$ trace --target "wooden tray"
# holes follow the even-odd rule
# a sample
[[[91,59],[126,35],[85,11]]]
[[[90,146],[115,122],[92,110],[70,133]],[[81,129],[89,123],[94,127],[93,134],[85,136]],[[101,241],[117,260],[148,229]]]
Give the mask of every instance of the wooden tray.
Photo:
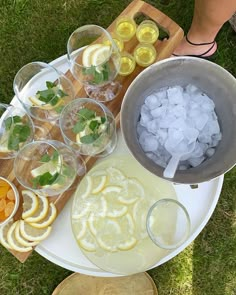
[[[155,284],[152,278],[148,275],[149,274],[145,272],[141,273],[124,277],[108,278],[97,277],[84,275],[79,273],[75,273],[71,275],[62,281],[56,288],[51,295],[75,295],[79,294],[96,295],[114,294],[131,295],[158,295],[157,289]]]
[[[157,56],[156,61],[158,61],[169,57],[184,36],[183,30],[173,21],[167,16],[149,4],[139,0],[134,0],[120,15],[129,16],[133,18],[143,14],[157,23],[159,27],[167,33],[169,37],[168,39],[162,41],[158,40],[154,45],[157,51]],[[137,65],[133,73],[125,77],[118,76],[117,80],[122,84],[122,88],[118,96],[112,101],[106,104],[113,113],[116,120],[117,129],[119,125],[120,116],[119,116],[121,104],[126,91],[133,80],[144,68]],[[24,189],[16,180],[13,171],[13,160],[4,160],[0,159],[0,175],[5,177],[14,183],[20,192]],[[68,200],[73,194],[81,178],[77,177],[73,186],[61,195],[49,198],[56,206],[59,214]],[[34,122],[38,125],[45,126],[50,132],[53,139],[59,140],[63,141],[60,130],[56,125],[52,125],[48,123],[37,122],[35,119]],[[72,76],[69,70],[66,75],[72,82],[75,89],[76,97],[87,97],[82,85]],[[23,264],[32,252],[20,253],[12,250],[10,252]],[[125,43],[125,50],[132,53],[134,48],[137,46],[138,42],[135,35],[129,42]],[[92,167],[96,160],[94,157],[84,157],[88,171]],[[19,209],[14,219],[16,220],[21,218],[22,210],[22,201],[21,199]],[[106,29],[110,32],[114,31],[115,24],[116,20]]]

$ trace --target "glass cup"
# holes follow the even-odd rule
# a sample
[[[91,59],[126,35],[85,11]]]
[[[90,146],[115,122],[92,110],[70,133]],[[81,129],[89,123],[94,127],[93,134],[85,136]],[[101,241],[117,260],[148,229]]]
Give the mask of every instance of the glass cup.
[[[62,112],[59,122],[60,127],[65,143],[69,145],[74,150],[79,154],[100,157],[104,157],[110,154],[115,149],[117,141],[116,128],[114,116],[107,107],[97,101],[87,98],[79,98],[67,105]]]
[[[156,55],[157,55],[155,47],[151,44],[147,43],[141,43],[137,45],[133,53],[137,64],[141,66],[142,67],[146,67],[154,63],[156,59]]]
[[[0,103],[0,159],[7,159],[14,158],[20,149],[26,144],[32,141],[34,137],[34,126],[32,120],[24,110],[20,108],[10,105]]]
[[[119,92],[121,87],[120,83],[114,81],[119,71],[120,65],[120,57],[119,50],[111,36],[106,30],[99,26],[95,25],[86,25],[79,28],[72,33],[68,41],[67,46],[68,60],[70,65],[70,69],[75,78],[76,79],[83,84],[86,92],[89,97],[102,102],[110,101],[116,97]]]
[[[159,34],[159,30],[155,22],[154,22],[150,20],[146,20],[142,22],[141,22],[137,29],[136,34],[136,36],[139,42],[142,43],[148,43],[152,44],[156,42],[158,38]]]
[[[134,70],[136,66],[136,62],[133,56],[127,52],[122,52],[121,55],[121,65],[119,73],[119,75],[123,76],[127,76],[131,74]]]
[[[76,156],[72,149],[61,142],[53,140],[48,140],[46,141],[35,141],[24,146],[17,155],[14,161],[14,173],[19,183],[26,188],[31,190],[39,194],[49,196],[59,195],[68,189],[73,183],[78,173],[81,175],[86,172],[85,164],[81,157],[76,159]]]
[[[26,111],[34,118],[41,121],[53,122],[57,121],[63,108],[74,98],[74,90],[73,85],[69,79],[65,75],[49,64],[41,62],[32,62],[24,66],[19,70],[14,79],[13,86],[14,91],[17,98],[23,106]]]
[[[124,48],[124,43],[122,39],[116,34],[114,33],[112,33],[110,34],[113,40],[118,48],[120,52],[122,52]],[[103,41],[103,44],[108,45],[110,46],[111,44],[109,40],[105,37]]]
[[[135,34],[136,32],[136,28],[137,26],[133,18],[126,16],[122,16],[117,19],[115,26],[115,31],[118,36],[125,42],[129,41]]]
[[[177,201],[173,199],[161,199],[154,203],[149,210],[147,215],[146,224],[147,231],[152,241],[158,246],[163,249],[172,250],[177,248],[183,244],[189,236],[191,224],[189,215],[187,211],[183,205]]]

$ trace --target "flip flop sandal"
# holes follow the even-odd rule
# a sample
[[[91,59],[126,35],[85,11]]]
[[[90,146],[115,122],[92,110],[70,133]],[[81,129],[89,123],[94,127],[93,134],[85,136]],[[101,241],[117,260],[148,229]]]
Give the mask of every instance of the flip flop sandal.
[[[172,53],[173,56],[186,56],[197,57],[207,59],[211,58],[216,52],[216,51],[212,54],[208,56],[205,56],[206,54],[212,50],[216,43],[215,40],[211,42],[203,43],[194,43],[189,40],[187,36],[187,34],[185,37],[187,42],[192,45],[196,46],[211,45],[213,45],[210,48],[203,53],[198,55],[180,55]]]

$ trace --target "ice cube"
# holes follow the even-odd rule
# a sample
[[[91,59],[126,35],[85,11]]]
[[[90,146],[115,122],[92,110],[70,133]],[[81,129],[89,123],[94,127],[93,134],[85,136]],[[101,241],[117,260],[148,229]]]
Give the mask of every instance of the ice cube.
[[[143,105],[141,108],[141,116],[140,123],[143,127],[147,127],[148,123],[152,120],[152,117],[149,110],[146,105]]]
[[[161,145],[164,145],[164,141],[165,142],[168,135],[168,133],[167,129],[161,128],[163,129],[159,129],[158,132],[158,139]]]
[[[196,142],[195,147],[192,153],[191,153],[189,158],[193,158],[202,157],[204,154],[208,146],[209,145],[203,145],[199,142]]]
[[[172,87],[168,89],[167,90],[167,94],[169,102],[169,104],[178,104],[182,105],[184,104],[183,93],[183,88],[180,86],[174,86],[176,87]]]
[[[210,148],[206,151],[205,155],[208,157],[212,157],[215,152],[215,149],[214,148]]]
[[[167,115],[161,119],[159,123],[159,128],[169,128],[172,122],[176,119],[175,116],[171,115]]]
[[[172,150],[172,148],[173,148],[181,142],[184,138],[183,132],[177,129],[171,128],[169,128],[168,133],[168,135],[165,146],[167,145],[168,147],[170,144]],[[169,150],[167,147],[167,151]]]
[[[185,119],[186,117],[186,108],[180,105],[177,105],[173,106],[171,109],[170,107],[169,114],[173,115],[178,118],[181,117],[179,118]]]
[[[151,121],[150,121],[148,125],[147,124],[147,128],[148,132],[149,132],[155,135],[158,133],[159,121],[160,120],[156,119]]]
[[[218,123],[219,122],[215,120],[210,122],[209,122],[208,126],[210,135],[217,134],[221,133],[220,132],[220,128]]]
[[[158,147],[158,142],[156,138],[152,135],[149,133],[145,131],[143,131],[140,136],[139,138],[139,142],[142,147],[142,149],[146,152],[151,152],[155,151]]]
[[[183,118],[179,118],[173,121],[172,122],[169,127],[172,128],[179,129],[183,131],[185,128],[186,130],[186,123],[184,119]]]
[[[189,84],[188,84],[185,89],[185,90],[188,94],[192,94],[200,92],[199,91],[199,90],[195,85]]]
[[[137,131],[139,137],[143,131],[146,130],[139,122],[137,125]]]
[[[192,158],[188,159],[189,164],[193,167],[196,167],[202,163],[205,159],[205,157],[203,156],[201,157]]]
[[[155,108],[159,107],[161,105],[161,101],[157,94],[155,93],[150,94],[145,100],[145,103],[147,107],[151,110],[153,110]]]
[[[199,131],[197,129],[189,127],[184,128],[186,129],[182,129],[184,137],[185,137],[185,140],[186,138],[189,144],[196,141],[199,135]]]
[[[151,109],[151,113],[152,117],[156,118],[165,116],[167,108],[166,106],[161,106],[159,107],[152,110]]]

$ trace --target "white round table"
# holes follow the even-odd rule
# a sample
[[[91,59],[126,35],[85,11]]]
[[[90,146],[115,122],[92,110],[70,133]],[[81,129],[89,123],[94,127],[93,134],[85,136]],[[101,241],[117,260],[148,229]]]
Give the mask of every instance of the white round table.
[[[53,225],[53,230],[49,237],[38,245],[35,250],[41,255],[50,261],[66,269],[88,275],[110,277],[119,275],[115,274],[109,273],[100,269],[89,261],[82,253],[75,240],[72,232],[70,220],[70,213],[72,198],[71,198],[57,218]],[[187,208],[191,221],[191,232],[189,237],[185,243],[180,247],[161,259],[153,268],[162,264],[173,258],[182,251],[193,241],[206,225],[210,218],[215,208],[219,198],[223,183],[223,176],[221,176],[216,179],[198,185],[198,188],[193,189],[188,185],[179,184],[174,186],[177,194],[177,199]],[[62,56],[51,63],[53,65],[59,70],[63,72],[67,72],[68,66],[66,56]],[[123,140],[120,132],[118,132],[119,137],[118,141],[118,145],[114,153],[129,153],[129,152]],[[12,102],[17,105],[18,103],[15,97]]]

